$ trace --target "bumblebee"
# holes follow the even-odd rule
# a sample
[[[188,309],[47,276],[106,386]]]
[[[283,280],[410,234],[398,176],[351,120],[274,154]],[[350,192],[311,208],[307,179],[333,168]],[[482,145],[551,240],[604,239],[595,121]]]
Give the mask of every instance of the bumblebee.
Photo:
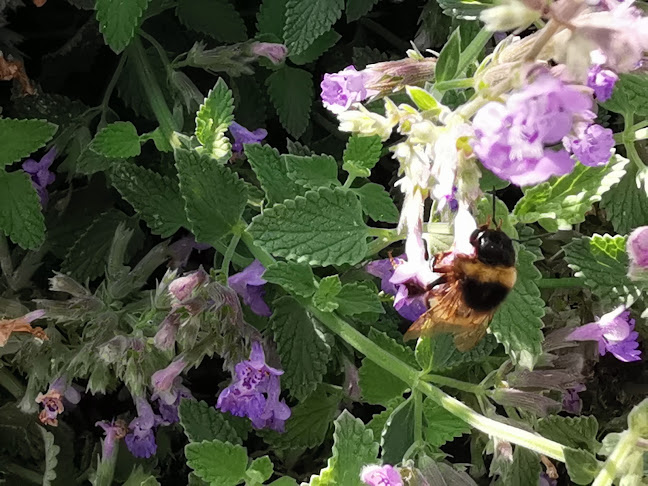
[[[474,249],[471,255],[455,254],[451,251],[438,254],[434,258],[433,271],[442,274],[440,278],[433,282],[426,294],[426,298],[428,310],[408,329],[404,336],[405,341],[421,337],[447,332],[454,334],[455,345],[459,351],[469,351],[484,337],[488,326],[497,309],[505,299],[516,282],[517,274],[515,264],[516,256],[512,241],[501,229],[501,224],[495,229],[490,229],[490,221],[475,230],[470,237],[470,243]]]

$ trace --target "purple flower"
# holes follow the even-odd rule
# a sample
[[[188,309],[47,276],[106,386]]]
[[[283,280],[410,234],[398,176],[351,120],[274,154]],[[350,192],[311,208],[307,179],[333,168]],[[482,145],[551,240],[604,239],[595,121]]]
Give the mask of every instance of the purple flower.
[[[629,267],[628,276],[633,280],[641,280],[648,279],[648,226],[643,226],[635,229],[629,236],[626,245],[626,249],[629,259]]]
[[[174,309],[161,323],[154,337],[154,345],[161,350],[169,350],[174,346],[178,329],[180,325],[180,316]]]
[[[187,275],[176,279],[169,284],[168,291],[180,302],[182,302],[190,297],[195,289],[204,283],[207,279],[207,274],[201,267],[200,269]]]
[[[148,401],[143,397],[137,397],[134,399],[137,411],[138,417],[132,420],[129,426],[130,432],[125,437],[126,444],[129,450],[135,457],[142,458],[148,458],[155,454],[157,449],[154,432],[154,428],[160,421],[160,417],[155,415]]]
[[[169,364],[166,368],[159,370],[152,375],[151,382],[155,392],[160,393],[169,391],[172,388],[174,381],[186,367],[186,363],[181,359],[176,359]]]
[[[52,147],[38,162],[33,159],[27,159],[22,165],[22,169],[31,176],[32,184],[40,196],[42,206],[45,207],[48,201],[49,196],[46,187],[55,181],[55,174],[49,171],[49,169],[57,155],[56,147]]]
[[[549,477],[546,473],[542,472],[540,475],[539,479],[538,486],[554,486],[558,485],[556,480]]]
[[[403,481],[399,472],[391,465],[385,465],[381,466],[377,465],[368,465],[363,468],[361,472],[361,479],[366,485],[373,486],[403,486]]]
[[[244,144],[255,144],[259,143],[265,139],[267,135],[267,131],[261,128],[251,131],[236,122],[232,122],[228,129],[234,138],[234,142],[232,145],[232,150],[238,154],[242,153]]]
[[[105,461],[111,459],[114,449],[114,447],[117,441],[125,437],[128,429],[126,423],[122,420],[113,420],[112,422],[100,421],[95,423],[95,425],[101,427],[104,431],[105,435],[102,446],[102,460]]]
[[[276,43],[254,42],[256,43],[252,44],[251,50],[254,55],[268,58],[273,64],[279,64],[284,61],[287,54],[287,49],[285,45]]]
[[[179,420],[178,413],[178,407],[182,398],[192,398],[191,392],[186,387],[182,385],[182,379],[179,375],[186,368],[186,363],[181,359],[176,359],[167,367],[154,373],[151,380],[154,391],[151,397],[152,400],[158,400],[158,408],[164,422],[169,423],[174,423]]]
[[[621,306],[616,309],[606,314],[596,321],[577,328],[567,336],[567,340],[584,341],[598,341],[599,352],[602,357],[607,352],[611,353],[618,359],[625,362],[637,361],[641,359],[641,352],[638,348],[638,333],[634,331],[635,321],[631,319],[629,311],[626,311],[624,306]]]
[[[268,317],[271,316],[272,312],[264,300],[265,290],[263,287],[267,282],[262,278],[265,269],[259,260],[255,260],[242,271],[229,277],[228,284],[243,300],[256,315]]]
[[[324,106],[334,113],[338,114],[347,110],[353,103],[360,102],[375,94],[375,91],[368,89],[366,83],[375,76],[366,71],[358,71],[352,64],[343,70],[337,73],[326,73],[321,84],[321,96]]]
[[[605,165],[609,160],[612,154],[612,150],[615,144],[614,138],[612,130],[603,127],[597,124],[590,124],[583,130],[577,130],[575,135],[571,135],[567,136],[563,139],[563,143],[566,149],[574,154],[579,161],[584,165],[595,167],[596,166]]]
[[[279,377],[284,371],[267,366],[263,349],[259,342],[253,342],[249,361],[245,360],[235,365],[235,379],[232,384],[223,390],[218,398],[216,408],[224,412],[229,412],[236,416],[247,416],[251,420],[254,427],[258,429],[269,428],[280,432],[284,431],[284,422],[291,416],[291,411],[284,400],[279,401],[280,387]]]
[[[608,69],[603,69],[600,65],[596,64],[591,67],[588,73],[587,86],[593,89],[596,99],[601,102],[607,101],[612,95],[614,87],[619,78],[616,73]]]
[[[563,410],[566,412],[577,415],[581,413],[583,404],[581,399],[579,393],[586,390],[585,384],[578,384],[575,386],[567,390],[563,393],[563,398],[562,402]]]
[[[58,426],[58,415],[62,413],[65,409],[65,403],[72,404],[77,404],[81,397],[78,391],[72,386],[67,386],[67,379],[64,377],[60,377],[49,385],[48,391],[45,394],[39,393],[35,400],[37,403],[42,404],[43,408],[39,415],[39,420],[44,424],[54,426]]]
[[[505,104],[494,102],[489,103],[479,110],[475,116],[473,123],[475,135],[472,146],[475,153],[486,167],[499,177],[510,181],[519,186],[531,185],[546,181],[549,177],[567,174],[573,169],[574,163],[564,149],[554,150],[546,147],[557,143],[570,133],[577,114],[582,118],[591,118],[591,98],[573,87],[565,84],[547,73],[541,73],[534,81],[510,96]]]

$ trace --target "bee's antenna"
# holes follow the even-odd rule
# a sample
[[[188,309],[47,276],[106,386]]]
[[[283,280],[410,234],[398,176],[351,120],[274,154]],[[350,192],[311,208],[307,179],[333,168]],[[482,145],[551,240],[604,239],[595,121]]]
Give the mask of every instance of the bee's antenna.
[[[495,221],[496,219],[496,188],[497,187],[493,186],[492,195],[492,221]]]

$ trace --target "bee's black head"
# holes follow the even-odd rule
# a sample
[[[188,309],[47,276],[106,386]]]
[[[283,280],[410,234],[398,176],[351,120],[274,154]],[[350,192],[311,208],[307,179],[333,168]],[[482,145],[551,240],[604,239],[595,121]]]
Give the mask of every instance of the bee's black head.
[[[503,231],[496,229],[486,229],[483,227],[475,230],[470,237],[470,243],[476,250],[478,260],[485,264],[505,266],[515,266],[515,251],[511,240]]]

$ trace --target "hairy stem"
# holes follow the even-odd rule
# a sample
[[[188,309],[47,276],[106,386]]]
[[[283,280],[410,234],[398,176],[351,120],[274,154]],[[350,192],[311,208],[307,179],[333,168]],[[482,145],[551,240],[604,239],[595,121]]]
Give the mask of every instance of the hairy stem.
[[[477,395],[483,395],[485,392],[483,388],[479,385],[470,383],[439,375],[428,374],[423,376],[422,375],[422,379],[441,386],[445,386]]]
[[[613,451],[607,459],[602,469],[597,476],[591,486],[611,486],[619,471],[623,461],[628,455],[636,447],[637,435],[626,430],[622,435],[619,441]]]

